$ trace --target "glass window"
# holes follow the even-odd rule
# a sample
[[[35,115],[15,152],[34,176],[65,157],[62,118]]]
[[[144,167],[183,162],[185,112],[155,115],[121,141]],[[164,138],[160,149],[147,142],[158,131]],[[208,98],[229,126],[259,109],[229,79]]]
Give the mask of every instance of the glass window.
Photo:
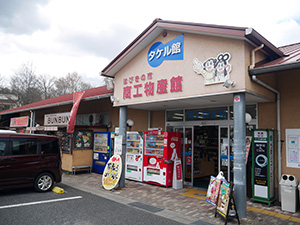
[[[5,150],[7,145],[7,141],[2,139],[1,141],[0,139],[0,156],[3,156],[5,154]]]
[[[12,143],[12,154],[15,155],[24,155],[37,154],[37,144],[36,140],[25,140],[22,139],[18,140],[13,140]]]
[[[184,114],[183,110],[176,110],[172,111],[167,111],[167,122],[178,121],[183,121],[184,119]]]
[[[227,120],[228,118],[228,112],[227,107],[221,107],[217,108],[214,108],[200,109],[186,110],[186,121],[203,120]]]
[[[42,140],[41,143],[41,153],[44,154],[55,153],[59,153],[59,147],[58,140],[54,139],[55,140]]]
[[[257,113],[256,109],[256,105],[246,105],[246,113],[249,113],[251,115],[252,119],[257,119],[257,115],[256,111]],[[233,106],[230,106],[230,119],[233,120]]]

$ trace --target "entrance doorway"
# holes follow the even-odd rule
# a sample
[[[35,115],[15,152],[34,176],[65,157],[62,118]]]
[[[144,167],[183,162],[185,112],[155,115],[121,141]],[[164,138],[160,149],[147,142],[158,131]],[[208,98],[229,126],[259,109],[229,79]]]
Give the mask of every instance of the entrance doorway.
[[[167,126],[167,131],[181,132],[181,144],[182,142],[181,153],[182,166],[183,172],[184,184],[190,186],[194,186],[203,188],[207,188],[210,180],[210,176],[217,176],[219,171],[223,171],[226,180],[231,181],[233,180],[233,153],[232,149],[233,143],[232,138],[233,127],[228,125],[208,125],[204,126],[177,126],[179,127]]]
[[[210,177],[212,175],[218,175],[218,156],[219,158],[218,150],[219,146],[218,137],[218,126],[194,126],[194,145],[193,160],[194,164],[193,177],[193,186],[207,188],[209,183]]]

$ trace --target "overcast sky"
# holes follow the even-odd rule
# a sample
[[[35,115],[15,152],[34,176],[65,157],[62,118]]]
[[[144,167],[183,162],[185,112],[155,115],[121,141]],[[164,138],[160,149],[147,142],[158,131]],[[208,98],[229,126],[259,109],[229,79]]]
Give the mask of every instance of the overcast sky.
[[[189,0],[153,0],[149,1],[117,0],[108,1],[98,0],[0,0],[0,74],[7,80],[25,63],[32,63],[37,74],[45,74],[50,76],[61,77],[76,71],[83,77],[85,81],[97,86],[101,85],[100,71],[147,27],[156,18],[167,20],[247,27],[252,27],[277,47],[293,43],[300,42],[300,0],[255,0],[247,1],[239,0],[215,1]]]

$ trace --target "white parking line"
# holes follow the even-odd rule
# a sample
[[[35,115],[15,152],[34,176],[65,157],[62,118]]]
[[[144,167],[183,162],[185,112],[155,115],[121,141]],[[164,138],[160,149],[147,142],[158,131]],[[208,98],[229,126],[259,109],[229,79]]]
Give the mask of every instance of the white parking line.
[[[48,203],[62,201],[78,199],[82,198],[82,196],[77,196],[73,197],[65,198],[49,200],[33,202],[18,204],[2,206],[0,206],[0,209],[12,208],[17,207],[32,205]]]

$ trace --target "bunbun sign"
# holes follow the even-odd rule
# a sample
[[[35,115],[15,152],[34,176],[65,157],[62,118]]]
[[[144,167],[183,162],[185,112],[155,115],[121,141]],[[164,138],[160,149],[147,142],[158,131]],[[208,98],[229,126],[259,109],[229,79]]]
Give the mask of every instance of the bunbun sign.
[[[70,112],[65,112],[65,113],[47,114],[44,115],[44,126],[67,126],[68,122],[70,118]]]

